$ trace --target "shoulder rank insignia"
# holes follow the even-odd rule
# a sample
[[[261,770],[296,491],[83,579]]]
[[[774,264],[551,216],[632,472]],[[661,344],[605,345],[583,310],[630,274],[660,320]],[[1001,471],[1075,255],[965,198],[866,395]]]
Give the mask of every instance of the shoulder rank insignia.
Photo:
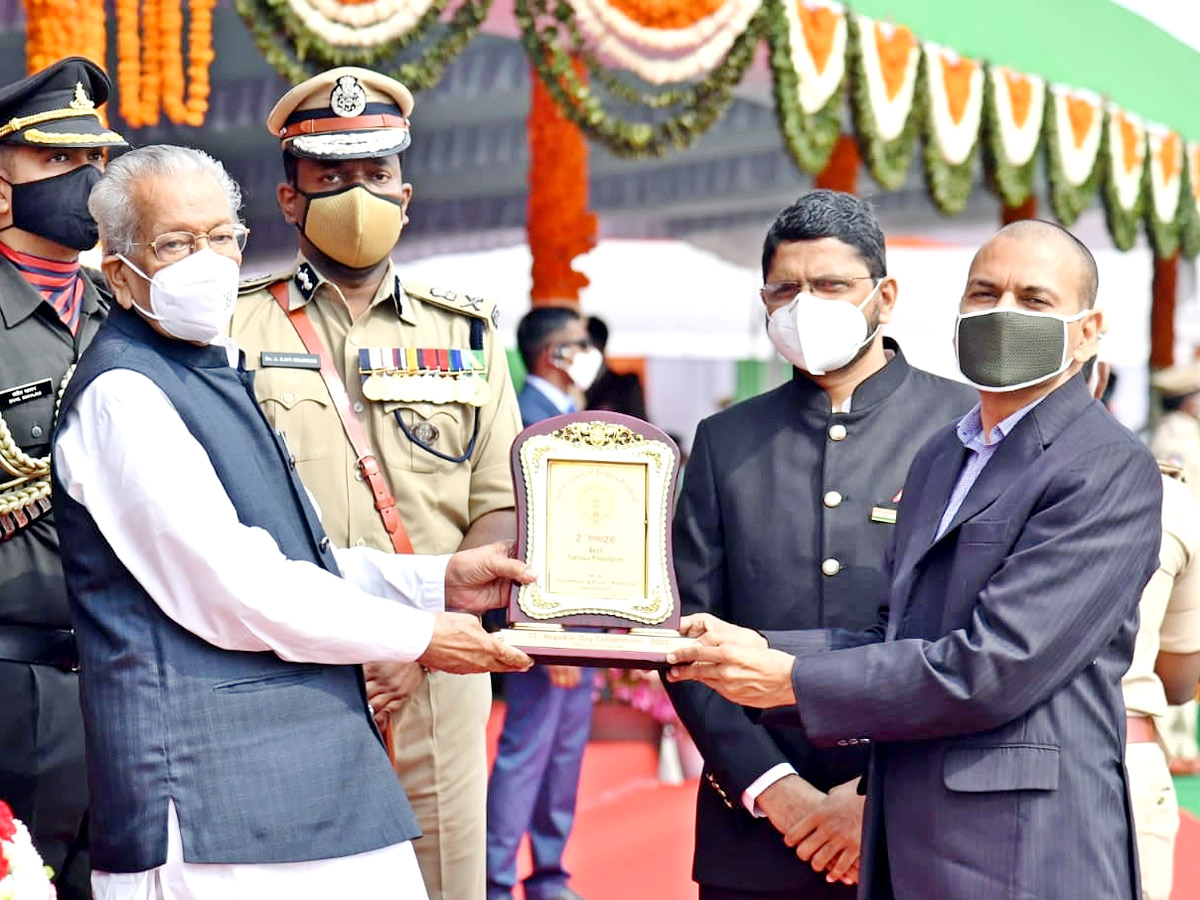
[[[381,348],[359,348],[359,364],[363,394],[368,400],[388,402],[424,402],[442,404],[455,402],[480,407],[486,405],[491,393],[483,351],[460,348],[385,347]]]
[[[277,272],[248,279],[239,283],[238,290],[239,295],[246,295],[269,288],[274,283],[288,280],[291,276],[290,272],[277,273]]]
[[[491,323],[493,327],[497,326],[499,318],[499,310],[494,302],[484,297],[466,294],[443,288],[431,287],[413,282],[404,282],[403,287],[406,294],[442,308]]]

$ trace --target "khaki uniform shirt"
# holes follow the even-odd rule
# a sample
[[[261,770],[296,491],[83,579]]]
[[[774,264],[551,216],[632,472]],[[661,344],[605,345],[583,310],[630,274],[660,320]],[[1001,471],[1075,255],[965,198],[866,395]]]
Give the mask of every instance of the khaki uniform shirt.
[[[1182,411],[1173,411],[1163,416],[1154,431],[1150,448],[1155,457],[1177,465],[1182,469],[1184,482],[1196,498],[1200,501],[1200,420]]]
[[[409,283],[403,286],[390,264],[369,310],[353,323],[339,290],[301,257],[287,278],[291,309],[303,306],[327,351],[331,354],[394,497],[416,553],[447,553],[456,550],[471,524],[485,514],[514,507],[509,451],[521,425],[504,349],[495,335],[494,305],[481,299]],[[271,426],[283,432],[302,480],[317,499],[326,531],[337,546],[367,546],[390,552],[392,545],[318,369],[275,364],[289,356],[304,360],[305,346],[267,288],[278,276],[245,285],[231,327],[232,335],[246,353],[246,366],[257,370],[254,391]],[[490,397],[481,408],[457,401],[373,401],[363,396],[359,350],[373,348],[468,349],[473,328],[482,338]]]
[[[1168,708],[1162,684],[1154,670],[1159,650],[1183,654],[1200,652],[1200,507],[1184,483],[1163,475],[1163,531],[1159,566],[1144,590],[1139,603],[1139,626],[1132,662],[1122,682],[1126,710],[1132,715],[1164,716]]]

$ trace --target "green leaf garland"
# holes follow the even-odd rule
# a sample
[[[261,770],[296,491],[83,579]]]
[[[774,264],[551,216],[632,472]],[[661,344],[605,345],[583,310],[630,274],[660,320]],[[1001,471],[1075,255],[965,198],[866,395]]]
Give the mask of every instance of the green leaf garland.
[[[1183,166],[1181,177],[1181,195],[1177,219],[1180,230],[1181,252],[1190,259],[1200,255],[1200,212],[1196,207],[1195,186],[1193,182],[1188,150],[1188,146],[1185,142]]]
[[[881,138],[875,126],[874,113],[868,93],[867,80],[863,67],[859,17],[851,16],[848,47],[848,57],[852,100],[851,107],[856,135],[862,155],[871,174],[880,185],[889,190],[899,189],[906,183],[914,152],[917,124],[923,115],[925,64],[918,42],[918,68],[912,108],[900,135],[889,141]]]
[[[1102,197],[1108,229],[1115,245],[1122,251],[1130,250],[1136,242],[1138,224],[1145,210],[1145,170],[1139,182],[1137,196],[1132,209],[1123,208],[1117,196],[1116,177],[1117,162],[1114,158],[1111,137],[1111,113],[1105,111],[1098,165],[1101,169]],[[1142,140],[1145,147],[1146,136],[1143,132]]]
[[[765,6],[757,11],[745,30],[735,40],[721,63],[705,78],[685,88],[675,88],[649,95],[615,84],[611,78],[601,79],[601,85],[619,100],[660,111],[669,107],[682,107],[659,121],[641,122],[621,118],[606,109],[596,91],[576,74],[571,59],[573,53],[581,57],[591,73],[602,67],[584,43],[576,25],[572,7],[564,0],[516,0],[516,15],[524,45],[536,73],[543,82],[563,115],[616,155],[623,157],[662,157],[674,149],[685,149],[707,132],[733,101],[733,92],[753,60],[754,50],[766,27],[767,15]]]
[[[991,71],[990,66],[985,72],[985,89],[983,123],[981,142],[983,146],[984,170],[990,188],[1002,201],[1006,207],[1014,208],[1024,204],[1033,191],[1037,161],[1039,154],[1036,149],[1025,164],[1018,166],[1008,162],[1003,142]],[[1044,86],[1045,96],[1043,107],[1052,101],[1048,86]]]
[[[1044,141],[1051,206],[1056,217],[1062,225],[1069,227],[1077,220],[1080,214],[1090,203],[1096,191],[1099,166],[1098,158],[1093,164],[1092,171],[1082,184],[1076,186],[1068,182],[1062,168],[1062,161],[1058,146],[1059,138],[1055,114],[1057,102],[1048,85],[1044,113]]]
[[[236,0],[236,8],[249,28],[256,43],[270,65],[285,79],[295,84],[331,67],[345,65],[366,66],[401,81],[415,93],[433,86],[441,79],[447,65],[457,57],[475,35],[491,7],[492,0],[464,0],[447,23],[442,23],[440,16],[447,6],[447,0],[438,0],[411,30],[392,40],[364,48],[335,45],[308,28],[291,9],[286,0]],[[385,68],[379,65],[419,42],[425,42],[415,59]]]
[[[796,0],[767,0],[768,16],[766,35],[770,52],[770,63],[773,74],[773,90],[777,118],[790,154],[801,169],[815,175],[825,170],[841,132],[846,76],[823,107],[812,114],[806,114],[800,105],[798,77],[792,61],[787,14],[782,3]]]

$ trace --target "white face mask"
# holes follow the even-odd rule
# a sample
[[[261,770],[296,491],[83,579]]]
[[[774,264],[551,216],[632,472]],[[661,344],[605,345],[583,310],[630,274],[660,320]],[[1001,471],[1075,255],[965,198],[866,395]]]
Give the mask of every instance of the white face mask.
[[[206,344],[225,333],[236,303],[240,268],[237,262],[206,247],[157,271],[152,278],[122,255],[118,255],[133,271],[150,283],[150,311],[138,306],[138,311],[147,318],[157,322],[164,332],[180,340]]]
[[[587,390],[594,382],[598,375],[603,364],[603,354],[597,349],[593,347],[588,349],[577,351],[569,363],[563,369],[575,385],[582,390]]]
[[[807,292],[799,293],[790,303],[775,310],[768,317],[767,332],[777,351],[789,362],[812,375],[823,375],[847,365],[878,331],[878,326],[868,335],[868,323],[862,310],[877,294],[882,284],[881,280],[864,300],[856,305],[844,301],[820,299]]]

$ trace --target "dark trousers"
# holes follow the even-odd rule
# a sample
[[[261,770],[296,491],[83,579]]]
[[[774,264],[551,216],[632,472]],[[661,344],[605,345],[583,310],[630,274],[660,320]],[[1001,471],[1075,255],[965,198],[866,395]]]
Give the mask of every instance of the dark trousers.
[[[4,800],[28,827],[35,846],[45,863],[54,870],[59,900],[91,900],[89,867],[83,831],[87,800],[82,718],[79,704],[77,675],[50,667],[0,661],[0,800]]]
[[[487,895],[490,900],[509,895],[515,883],[517,854],[522,835],[530,833],[534,872],[523,882],[527,900],[550,900],[560,894],[569,877],[562,864],[562,856],[573,822],[580,768],[591,725],[593,678],[591,669],[583,669],[579,686],[568,689],[553,686],[543,666],[528,671],[504,676],[507,713],[488,789],[487,818]]]

